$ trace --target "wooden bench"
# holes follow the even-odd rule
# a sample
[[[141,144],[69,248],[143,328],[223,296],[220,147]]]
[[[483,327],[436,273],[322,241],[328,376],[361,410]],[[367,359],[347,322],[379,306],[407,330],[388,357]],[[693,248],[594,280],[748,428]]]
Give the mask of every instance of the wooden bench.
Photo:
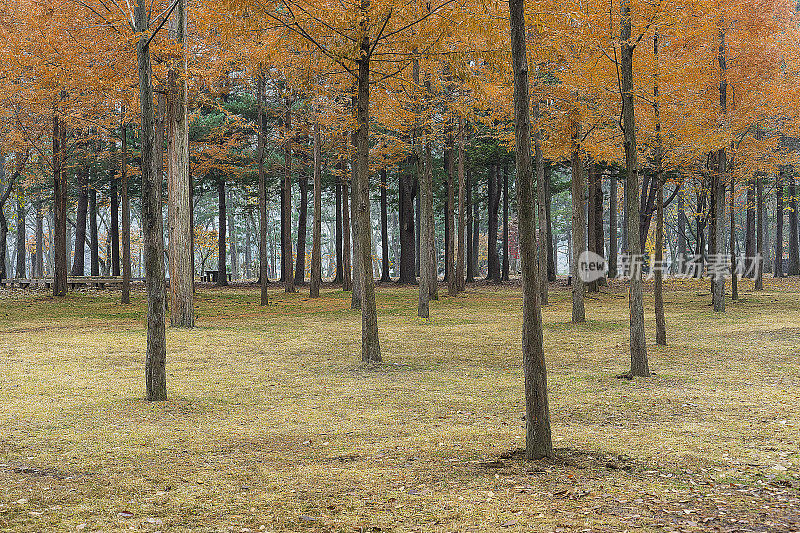
[[[123,281],[122,276],[67,276],[67,285],[70,290],[74,290],[83,287],[94,287],[102,289],[108,286],[121,286]],[[18,278],[0,279],[0,286],[12,288],[21,288],[42,287],[51,288],[53,283],[53,277],[37,279],[33,278]],[[132,278],[131,281],[141,281],[141,278]]]
[[[219,271],[217,270],[206,270],[203,279],[204,281],[209,282],[215,283],[218,281]],[[227,273],[228,282],[232,281],[232,273]]]

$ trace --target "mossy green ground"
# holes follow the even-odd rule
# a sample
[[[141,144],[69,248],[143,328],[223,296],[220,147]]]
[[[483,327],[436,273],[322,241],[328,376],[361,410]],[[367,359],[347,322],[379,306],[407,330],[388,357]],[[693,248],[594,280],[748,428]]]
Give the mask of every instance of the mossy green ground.
[[[0,530],[7,531],[499,531],[800,531],[800,397],[800,302],[796,281],[769,281],[767,292],[755,293],[748,282],[724,315],[711,312],[707,282],[673,282],[666,294],[669,347],[653,345],[652,295],[646,295],[650,365],[655,377],[630,381],[615,377],[628,369],[627,300],[623,289],[611,289],[587,299],[587,324],[571,325],[569,292],[555,287],[543,315],[556,460],[528,463],[512,452],[524,443],[520,340],[521,295],[518,287],[470,286],[465,294],[432,303],[430,321],[416,318],[416,289],[381,286],[377,294],[384,366],[368,369],[360,366],[360,314],[349,310],[349,294],[328,287],[320,300],[308,300],[307,288],[289,296],[272,288],[272,305],[261,308],[256,288],[198,289],[196,330],[168,330],[168,402],[143,401],[144,294],[134,293],[134,305],[121,306],[116,292],[72,294],[58,302],[43,293],[5,292],[0,298]]]

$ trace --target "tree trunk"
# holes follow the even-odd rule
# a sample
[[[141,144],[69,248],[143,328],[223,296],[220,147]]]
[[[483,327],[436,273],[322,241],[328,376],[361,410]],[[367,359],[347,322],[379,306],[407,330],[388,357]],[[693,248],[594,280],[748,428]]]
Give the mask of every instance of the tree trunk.
[[[479,220],[480,209],[478,196],[480,192],[476,191],[474,198],[473,209],[473,230],[472,235],[473,257],[473,273],[474,277],[479,277],[481,275],[479,246],[480,218]],[[471,281],[475,281],[473,277]]]
[[[732,300],[738,300],[738,278],[736,266],[736,235],[737,233],[735,217],[736,212],[735,205],[735,179],[732,173],[730,179],[730,243],[729,248],[731,271],[731,296]]]
[[[546,213],[545,213],[547,229],[546,228],[547,248],[547,273],[548,281],[552,282],[556,281],[557,275],[557,271],[556,266],[557,262],[556,251],[554,245],[554,237],[552,229],[551,203],[552,199],[551,186],[551,173],[549,169],[546,169],[544,175],[545,197],[546,202],[545,207]]]
[[[476,249],[474,246],[473,230],[475,226],[473,218],[473,206],[472,181],[471,171],[468,170],[465,177],[466,189],[466,206],[465,206],[467,221],[466,236],[467,246],[466,269],[466,282],[474,283],[475,279],[475,255]]]
[[[468,208],[466,197],[466,188],[464,166],[464,159],[465,155],[464,144],[464,131],[463,118],[459,115],[458,132],[458,165],[457,169],[458,175],[458,232],[456,270],[456,275],[457,291],[461,292],[465,290],[465,254],[467,229],[466,222],[466,211]]]
[[[147,399],[150,401],[167,400],[166,382],[165,293],[165,280],[163,266],[163,250],[164,246],[162,225],[161,180],[156,168],[156,153],[154,143],[153,91],[148,32],[149,23],[145,0],[137,0],[136,19],[136,31],[141,34],[137,47],[141,112],[141,124],[142,220],[144,244],[145,280],[148,304],[147,319],[147,349],[145,366]]]
[[[578,323],[585,322],[585,308],[584,301],[585,285],[582,277],[579,272],[579,259],[585,248],[585,232],[586,226],[584,204],[584,188],[583,163],[580,153],[579,141],[581,136],[581,128],[579,123],[574,123],[572,158],[572,265],[571,271],[572,287],[572,323]]]
[[[628,252],[632,258],[629,289],[631,370],[631,376],[650,376],[645,340],[642,277],[642,271],[637,265],[641,258],[641,244],[639,232],[639,186],[633,94],[633,59],[634,45],[631,41],[632,28],[631,23],[630,0],[621,0],[621,34],[620,89],[622,97],[622,119],[626,167],[625,196],[627,220],[627,236]]]
[[[538,273],[538,262],[536,258],[536,225],[534,211],[533,178],[530,150],[531,143],[528,86],[528,71],[525,39],[524,0],[509,0],[510,16],[512,59],[514,75],[514,122],[515,126],[519,236],[522,265],[523,309],[522,343],[526,415],[526,459],[532,460],[553,456],[548,400],[541,313],[539,302]]]
[[[228,286],[227,269],[227,209],[226,186],[225,179],[221,178],[217,180],[218,203],[218,274],[216,286]]]
[[[372,269],[372,228],[370,222],[369,159],[369,115],[370,97],[369,88],[370,66],[369,20],[366,14],[369,7],[369,0],[361,0],[361,23],[363,34],[358,65],[358,86],[356,112],[356,155],[357,169],[354,176],[358,182],[354,196],[354,206],[357,201],[358,231],[358,240],[357,244],[361,274],[362,344],[362,361],[366,363],[376,363],[381,361],[381,353],[378,332],[378,327],[374,280]]]
[[[54,269],[53,296],[58,297],[66,296],[67,290],[67,239],[66,235],[67,217],[67,191],[66,174],[64,170],[64,166],[66,143],[66,128],[54,109],[53,119],[52,142],[54,187],[53,200],[53,216],[54,220],[53,239]]]
[[[343,283],[343,237],[342,233],[343,229],[342,210],[342,171],[341,164],[337,164],[337,171],[335,187],[335,242],[336,264],[335,276],[333,282],[336,283]]]
[[[759,175],[756,179],[756,263],[756,273],[754,286],[754,290],[758,291],[763,290],[764,251],[764,207],[763,184],[763,180]]]
[[[541,145],[541,134],[540,129],[537,125],[532,134],[533,139],[536,188],[536,203],[538,212],[537,257],[539,278],[538,282],[540,293],[540,306],[547,306],[549,302],[549,261],[551,253],[551,247],[548,243],[548,188],[546,182],[544,162]],[[532,115],[537,121],[540,117],[540,108],[538,98],[533,105]]]
[[[231,277],[234,281],[240,277],[239,266],[239,246],[237,238],[235,215],[234,198],[232,189],[228,188],[226,193],[227,195],[226,209],[227,217],[227,235],[229,244],[230,266],[230,271]]]
[[[118,189],[119,185],[115,165],[117,161],[116,152],[116,141],[112,139],[111,146],[110,183],[110,220],[111,256],[111,274],[114,276],[120,276],[120,251],[119,228],[119,194]]]
[[[285,124],[286,136],[284,153],[285,157],[284,167],[283,190],[283,209],[285,218],[285,222],[282,226],[283,236],[283,245],[282,256],[284,289],[286,293],[295,293],[295,288],[293,266],[293,255],[291,231],[292,211],[292,181],[291,177],[292,169],[292,120],[291,101],[287,98],[286,103]]]
[[[5,185],[5,190],[0,190],[0,280],[8,279],[8,267],[6,263],[8,224],[5,214],[4,209],[5,204],[11,194],[15,180],[10,178],[6,186],[4,166],[5,166],[5,155],[0,152],[0,186]],[[57,126],[55,126],[54,139],[54,162],[59,152],[57,145]],[[54,117],[54,122],[59,119]]]
[[[602,187],[603,172],[596,166],[594,189],[594,238],[595,252],[603,258],[605,254],[604,209],[604,195]],[[603,277],[597,281],[600,286],[607,286],[607,279]]]
[[[654,97],[653,102],[655,122],[655,177],[657,190],[655,199],[656,210],[655,260],[653,265],[654,275],[654,306],[656,326],[656,344],[661,345],[666,345],[666,331],[663,295],[663,269],[664,263],[663,259],[664,237],[664,205],[663,146],[661,132],[660,105],[659,66],[658,62],[659,54],[659,35],[656,31],[654,38],[655,71],[654,76]]]
[[[595,220],[596,210],[595,205],[596,197],[595,190],[598,172],[596,163],[591,158],[587,161],[586,200],[584,205],[586,214],[586,250],[597,253],[595,241],[596,229],[596,218]],[[597,292],[600,288],[596,279],[585,284],[586,292]]]
[[[27,249],[26,244],[27,239],[26,222],[25,197],[24,189],[21,184],[17,188],[16,215],[17,222],[16,243],[16,259],[15,278],[26,278]]]
[[[433,205],[432,163],[430,151],[430,140],[426,138],[424,156],[420,158],[421,162],[420,183],[421,226],[420,233],[422,241],[420,247],[421,258],[420,263],[420,281],[418,311],[418,316],[422,318],[429,318],[429,302],[434,291],[433,285],[438,283],[438,277],[435,246],[435,235]]]
[[[499,257],[497,248],[498,226],[498,215],[500,199],[499,181],[500,181],[499,175],[500,171],[499,164],[494,162],[488,175],[487,211],[488,222],[487,259],[488,265],[487,280],[497,283],[501,282],[501,273]]]
[[[76,211],[74,255],[71,273],[72,276],[85,276],[85,254],[86,232],[88,201],[88,165],[85,161],[79,170],[79,194]]]
[[[508,188],[508,170],[504,166],[502,179],[503,185],[503,218],[502,241],[503,254],[501,272],[501,281],[509,281],[510,277],[509,243],[509,211]]]
[[[189,157],[187,83],[186,77],[187,63],[187,15],[186,0],[178,0],[171,36],[181,47],[181,57],[172,64],[168,72],[168,90],[166,106],[167,144],[167,168],[168,224],[169,243],[168,258],[170,278],[170,323],[172,327],[195,327],[193,294],[194,276],[192,261],[192,228],[191,209],[192,199],[189,174]]]
[[[121,304],[130,304],[131,262],[130,231],[130,206],[127,167],[127,126],[124,122],[124,110],[123,112],[123,122],[121,126],[121,185],[122,231],[121,242],[122,240],[122,274],[123,278],[121,298]],[[66,284],[66,277],[63,282]]]
[[[350,195],[348,190],[349,180],[348,178],[342,180],[342,194],[343,204],[342,208],[343,222],[343,291],[350,291],[353,289],[352,280],[352,264],[351,241],[351,224],[350,220],[351,214],[349,198]]]
[[[446,216],[445,223],[446,229],[445,252],[445,269],[449,296],[455,296],[458,292],[458,281],[455,274],[455,153],[452,133],[448,133],[449,155],[447,162],[446,174],[447,178],[447,191]]]
[[[416,187],[414,173],[412,169],[414,162],[414,156],[409,156],[406,160],[405,168],[400,171],[398,181],[400,232],[400,267],[398,283],[403,284],[416,284],[416,242],[414,200]]]
[[[269,304],[268,290],[267,251],[267,238],[268,234],[266,173],[264,168],[266,153],[265,154],[266,116],[264,107],[265,77],[260,70],[256,81],[257,89],[258,123],[258,167],[259,193],[259,272],[260,294],[260,305],[265,306]]]
[[[351,310],[361,309],[361,284],[362,280],[361,265],[361,253],[358,234],[358,224],[360,220],[358,214],[358,203],[360,196],[359,188],[360,184],[358,173],[359,169],[357,159],[357,154],[353,152],[351,160],[351,196],[350,211],[351,233],[351,240],[353,247],[353,270],[351,300]],[[353,139],[354,146],[356,144],[355,133]]]
[[[748,277],[755,277],[755,273],[750,271],[753,266],[753,259],[756,253],[755,238],[756,233],[755,228],[755,202],[755,178],[750,178],[747,183],[746,204],[745,249],[745,260],[747,268]]]
[[[322,221],[321,180],[321,175],[322,171],[321,166],[321,142],[319,129],[319,125],[314,123],[314,147],[313,194],[314,212],[312,236],[312,256],[311,275],[310,298],[319,298],[322,279],[321,239]]]
[[[389,254],[388,219],[388,192],[387,171],[384,167],[380,174],[381,181],[380,186],[380,201],[381,223],[381,240],[382,262],[381,282],[392,282],[389,271],[390,265]]]
[[[725,278],[722,267],[727,267],[727,261],[724,261],[724,219],[726,202],[725,195],[727,172],[727,154],[725,148],[720,148],[717,154],[717,162],[718,170],[713,189],[714,201],[714,245],[716,257],[715,261],[720,263],[716,269],[713,278],[713,311],[722,313],[725,309]],[[720,29],[720,39],[718,60],[721,73],[721,79],[719,83],[719,100],[722,114],[726,115],[726,90],[727,84],[725,76],[726,67],[725,46],[725,32]]]
[[[788,182],[789,208],[789,253],[787,269],[789,275],[795,276],[800,274],[800,244],[798,241],[798,217],[797,210],[798,206],[796,182],[793,174],[790,174]]]
[[[618,219],[617,215],[618,211],[618,169],[612,168],[610,174],[609,220],[608,268],[608,277],[612,279],[616,278],[618,274],[617,262],[618,252]]]
[[[296,285],[305,285],[305,267],[307,234],[308,202],[308,177],[302,174],[298,180],[300,192],[300,201],[297,232],[297,257],[295,269],[294,281]]]
[[[783,234],[784,219],[783,190],[783,182],[785,178],[785,169],[781,168],[779,176],[776,180],[775,186],[776,192],[776,214],[775,249],[774,272],[774,277],[778,278],[783,277],[783,253],[784,249]]]
[[[100,276],[99,265],[99,243],[98,228],[97,191],[92,186],[89,190],[89,208],[90,246],[90,270],[92,276]]]
[[[36,231],[35,235],[36,243],[36,250],[35,261],[33,267],[34,272],[33,276],[40,279],[45,277],[44,270],[44,243],[43,220],[43,209],[41,195],[35,207],[36,211]]]
[[[686,239],[687,223],[688,221],[685,212],[685,200],[683,194],[680,194],[678,198],[678,212],[677,216],[678,220],[678,256],[679,274],[685,274],[685,264],[687,256],[687,243]]]

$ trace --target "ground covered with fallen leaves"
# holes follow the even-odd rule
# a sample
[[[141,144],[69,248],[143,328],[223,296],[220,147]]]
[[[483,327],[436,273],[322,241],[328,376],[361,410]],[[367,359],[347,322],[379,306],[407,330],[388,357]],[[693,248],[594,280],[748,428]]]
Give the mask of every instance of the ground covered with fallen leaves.
[[[526,463],[519,454],[524,432],[520,344],[521,295],[518,286],[472,286],[461,296],[432,303],[430,321],[416,318],[417,289],[383,285],[377,290],[384,365],[372,369],[360,366],[360,315],[349,310],[349,295],[331,286],[319,300],[309,300],[306,287],[291,296],[273,289],[271,306],[262,309],[256,287],[198,288],[196,330],[168,330],[168,402],[144,402],[144,298],[136,292],[133,305],[120,306],[116,291],[73,293],[58,302],[44,293],[15,290],[0,294],[0,531],[333,531],[338,532],[437,531],[800,531],[800,299],[796,280],[768,280],[766,292],[755,293],[747,281],[724,315],[712,313],[707,280],[667,283],[668,347],[653,345],[652,294],[645,295],[651,377],[631,381],[615,377],[629,368],[627,300],[623,287],[611,287],[587,298],[587,324],[570,324],[570,293],[555,285],[543,314],[556,459]]]

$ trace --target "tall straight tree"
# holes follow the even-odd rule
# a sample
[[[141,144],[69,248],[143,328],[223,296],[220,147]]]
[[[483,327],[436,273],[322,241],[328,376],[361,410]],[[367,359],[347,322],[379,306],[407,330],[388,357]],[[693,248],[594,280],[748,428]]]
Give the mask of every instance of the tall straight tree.
[[[516,165],[519,232],[522,266],[523,305],[522,314],[522,342],[526,413],[526,458],[530,460],[551,457],[553,453],[547,392],[546,373],[538,282],[538,265],[536,249],[536,226],[534,210],[533,173],[531,158],[530,117],[528,87],[528,67],[525,38],[524,0],[509,0],[512,61],[514,76],[514,117],[516,148]]]
[[[726,267],[727,263],[722,260],[724,247],[724,219],[726,202],[725,195],[727,177],[727,158],[726,147],[721,147],[717,153],[717,164],[718,170],[716,178],[712,183],[714,199],[713,203],[714,209],[714,250],[717,255],[716,261],[720,262],[722,267]],[[720,69],[719,94],[720,110],[724,116],[727,112],[727,89],[725,33],[724,29],[720,29],[718,61]],[[722,313],[725,309],[725,279],[722,268],[716,268],[713,276],[712,297],[713,311]],[[736,229],[731,227],[732,232]],[[731,250],[732,255],[735,250]]]
[[[284,123],[285,129],[284,170],[282,196],[283,211],[285,218],[285,222],[282,226],[283,247],[282,252],[282,276],[284,283],[284,289],[286,293],[295,293],[293,266],[293,257],[291,228],[292,212],[291,208],[292,202],[292,120],[291,99],[287,97]]]
[[[458,128],[458,165],[457,169],[458,175],[458,233],[457,244],[456,277],[457,289],[459,292],[465,290],[465,255],[467,228],[466,223],[466,211],[468,210],[464,163],[465,152],[464,147],[464,129],[463,118],[459,115]]]
[[[784,227],[784,191],[783,186],[785,179],[786,172],[785,167],[781,167],[779,174],[776,178],[775,183],[776,196],[775,215],[776,224],[775,235],[774,277],[777,278],[783,277],[783,265],[784,237],[783,233]]]
[[[585,283],[580,275],[578,265],[579,259],[585,248],[586,225],[584,203],[585,188],[584,167],[580,152],[581,127],[577,118],[573,123],[572,172],[572,265],[571,273],[572,277],[572,323],[578,323],[585,322]]]
[[[389,272],[389,249],[388,226],[388,178],[385,166],[380,172],[380,201],[381,243],[382,259],[381,268],[381,282],[391,282],[391,278]]]
[[[166,112],[167,140],[167,178],[169,246],[168,254],[170,278],[170,322],[173,327],[194,327],[194,277],[191,254],[192,249],[191,240],[192,227],[191,212],[191,192],[189,174],[189,154],[187,88],[187,11],[186,0],[178,0],[170,30],[171,36],[181,48],[180,57],[173,62],[168,72]]]
[[[135,29],[140,35],[137,45],[141,123],[140,142],[141,146],[142,202],[142,225],[144,240],[144,259],[147,300],[147,344],[145,370],[147,400],[152,401],[167,400],[166,380],[165,291],[165,280],[163,264],[164,248],[162,223],[161,180],[156,167],[152,73],[150,57],[150,44],[152,36],[150,32],[149,16],[145,0],[137,0],[135,12]]]
[[[793,167],[788,178],[788,194],[789,210],[788,214],[789,222],[789,252],[787,268],[789,275],[800,275],[800,244],[798,241],[798,215],[797,211],[798,207],[797,190]]]
[[[631,376],[650,376],[645,340],[642,273],[637,264],[641,257],[641,244],[639,234],[639,191],[638,158],[636,143],[633,76],[633,56],[636,44],[632,40],[632,24],[630,6],[630,0],[621,0],[620,15],[620,89],[622,105],[622,122],[626,168],[625,187],[625,194],[627,234],[627,252],[630,256],[631,270],[629,284],[630,333]]]
[[[267,264],[268,260],[267,247],[268,224],[267,217],[267,194],[265,166],[266,148],[265,144],[266,126],[266,116],[264,107],[265,79],[263,71],[259,70],[256,81],[258,116],[258,169],[259,191],[259,279],[261,291],[260,304],[265,307],[269,302],[267,285],[268,279]]]
[[[227,267],[227,205],[226,184],[224,176],[217,179],[218,207],[218,268],[216,286],[228,286]]]
[[[656,343],[660,345],[666,345],[666,329],[663,296],[663,259],[664,237],[664,199],[663,152],[660,98],[659,73],[659,34],[656,30],[654,37],[654,47],[653,47],[655,62],[654,77],[653,106],[655,121],[655,145],[654,149],[655,171],[655,177],[657,190],[656,197],[656,219],[654,285],[654,307],[656,323]]]
[[[548,188],[546,184],[546,178],[541,143],[541,132],[538,124],[532,133],[533,138],[536,184],[536,194],[537,212],[539,221],[537,239],[538,267],[540,295],[540,305],[545,306],[549,304],[548,284],[549,286],[548,266],[550,250],[547,226],[548,222],[547,208],[548,204]],[[538,121],[540,114],[540,106],[537,98],[534,102],[532,111],[534,119]]]
[[[121,304],[130,304],[131,262],[130,219],[130,207],[129,188],[127,168],[127,158],[128,154],[127,145],[127,125],[124,120],[124,110],[123,112],[123,121],[121,127],[121,164],[120,162],[121,184],[122,234],[121,238],[122,244],[122,276],[123,278],[121,296]],[[66,277],[63,282],[66,284]]]
[[[319,123],[314,123],[313,154],[313,210],[312,249],[311,282],[310,280],[310,298],[319,298],[322,278],[321,241],[322,215],[321,184],[321,141],[319,129]]]

